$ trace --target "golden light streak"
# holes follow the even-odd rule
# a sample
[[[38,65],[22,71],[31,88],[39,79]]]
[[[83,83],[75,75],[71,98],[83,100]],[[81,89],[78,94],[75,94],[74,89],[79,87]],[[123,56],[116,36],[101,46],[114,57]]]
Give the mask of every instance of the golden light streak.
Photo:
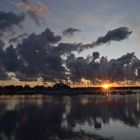
[[[105,83],[101,85],[102,88],[107,90],[108,89],[112,86],[111,85],[107,83]]]
[[[107,97],[109,92],[110,92],[111,84],[109,83],[103,83],[101,86],[103,93],[107,93],[106,94]]]
[[[42,3],[40,1],[36,3],[32,3],[27,1],[24,1],[17,3],[17,7],[19,7],[26,11],[30,11],[35,15],[41,17],[42,17],[49,13],[48,7]]]

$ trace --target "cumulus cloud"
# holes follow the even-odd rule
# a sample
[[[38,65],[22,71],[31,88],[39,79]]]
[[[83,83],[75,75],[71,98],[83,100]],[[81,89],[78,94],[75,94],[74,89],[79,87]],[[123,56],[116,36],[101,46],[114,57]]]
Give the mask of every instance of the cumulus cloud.
[[[13,37],[12,36],[9,40],[10,45],[12,43],[18,43],[28,36],[28,34],[26,33],[24,33],[17,36]]]
[[[38,78],[36,77],[41,76],[45,79],[52,80],[62,77],[64,78],[65,74],[64,71],[65,71],[63,66],[62,65],[62,61],[61,56],[57,53],[53,52],[54,47],[55,48],[52,44],[58,43],[61,39],[61,37],[57,35],[54,34],[50,29],[46,29],[46,30],[38,35],[34,34],[31,34],[30,36],[23,40],[23,42],[17,46],[16,51],[17,52],[21,62],[21,65],[18,70],[18,78],[22,79],[26,77],[31,78]]]
[[[49,13],[48,8],[47,6],[40,1],[39,1],[35,3],[36,2],[31,2],[27,0],[22,0],[21,2],[17,3],[17,6],[25,11],[37,24],[40,24],[40,19],[47,15]]]
[[[86,58],[82,57],[76,57],[73,53],[73,51],[80,51],[100,45],[103,43],[107,43],[110,40],[120,41],[127,38],[131,33],[125,31],[126,34],[120,35],[120,29],[119,27],[118,29],[110,31],[111,33],[108,32],[106,36],[109,36],[109,39],[105,39],[108,41],[97,41],[88,44],[78,43],[59,43],[61,40],[61,36],[55,34],[49,29],[45,29],[42,33],[38,34],[34,33],[23,39],[23,41],[14,46],[10,45],[4,49],[3,48],[4,45],[2,41],[0,43],[0,70],[1,74],[0,77],[6,78],[7,73],[14,72],[17,78],[21,80],[34,80],[42,76],[45,80],[49,81],[64,80],[69,79],[73,81],[79,81],[83,78],[93,81],[97,79],[112,77],[113,80],[122,80],[126,78],[131,79],[135,79],[135,75],[134,71],[138,70],[140,67],[140,60],[136,57],[134,53],[128,53],[117,59],[113,59],[109,61],[106,57],[100,56],[99,52],[93,52],[91,56]],[[116,30],[118,31],[119,29],[119,33],[116,33]],[[126,74],[129,70],[129,75]],[[65,59],[62,57],[65,56]]]
[[[61,40],[61,36],[57,35],[55,35],[48,27],[46,30],[39,35],[39,37],[43,42],[43,40],[48,41],[48,42],[53,44],[59,42]]]
[[[24,20],[25,16],[23,13],[17,14],[16,14],[12,12],[6,12],[0,11],[0,31],[4,31],[8,29],[10,29],[14,26],[19,26],[22,21]]]
[[[12,46],[14,45],[10,45],[9,48],[8,46],[4,52],[4,55],[3,59],[4,69],[5,67],[6,71],[15,72],[19,69],[21,61],[20,63],[20,61],[17,56],[17,54],[16,49]]]
[[[125,39],[129,37],[129,35],[133,32],[131,31],[130,31],[128,27],[122,27],[115,29],[108,32],[107,33],[105,36],[101,37],[98,38],[96,42],[96,45],[99,45],[107,43],[113,41],[120,41]]]
[[[5,44],[0,38],[0,48],[4,48],[3,47]]]
[[[95,41],[94,41],[91,43],[86,44],[82,43],[62,43],[58,45],[58,49],[59,51],[63,51],[63,53],[66,52],[68,53],[72,51],[76,51],[80,52],[87,49],[92,48],[94,48],[100,45],[113,41],[121,41],[128,38],[129,36],[132,32],[131,30],[130,32],[128,27],[121,27],[116,29],[115,29],[108,32],[107,33],[105,36],[101,37],[100,37]]]
[[[90,60],[86,58],[82,57],[77,57],[73,54],[70,55],[67,59],[66,63],[68,70],[69,68],[70,75],[69,75],[71,80],[74,81],[79,81],[83,78],[87,79],[93,82],[97,79],[109,79],[113,81],[133,80],[135,80],[140,77],[140,73],[138,71],[136,76],[135,72],[136,70],[139,71],[140,67],[140,60],[136,57],[134,53],[127,53],[119,58],[115,59],[108,60],[107,57],[101,56],[103,57],[100,57],[98,62],[94,60],[96,59],[92,55]],[[94,55],[94,52],[93,53]],[[97,52],[96,53],[97,55]]]
[[[92,55],[95,60],[99,58],[100,55],[99,52],[93,52]]]
[[[80,30],[75,28],[70,28],[72,27],[65,29],[63,32],[63,36],[73,36],[75,32],[80,32]]]

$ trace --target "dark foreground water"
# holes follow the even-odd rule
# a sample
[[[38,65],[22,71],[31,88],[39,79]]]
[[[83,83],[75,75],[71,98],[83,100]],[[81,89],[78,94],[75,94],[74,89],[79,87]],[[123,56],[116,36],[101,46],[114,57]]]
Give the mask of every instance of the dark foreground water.
[[[46,96],[37,95],[35,96],[0,96],[0,140],[140,140],[140,95],[110,96],[107,97],[103,96],[78,96],[68,97]]]

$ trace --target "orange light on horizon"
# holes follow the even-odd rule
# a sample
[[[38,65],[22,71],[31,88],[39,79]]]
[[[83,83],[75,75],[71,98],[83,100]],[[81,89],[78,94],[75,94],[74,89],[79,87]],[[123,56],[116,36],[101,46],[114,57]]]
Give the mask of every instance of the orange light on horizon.
[[[101,86],[104,90],[108,90],[111,86],[110,84],[106,83],[102,84]]]

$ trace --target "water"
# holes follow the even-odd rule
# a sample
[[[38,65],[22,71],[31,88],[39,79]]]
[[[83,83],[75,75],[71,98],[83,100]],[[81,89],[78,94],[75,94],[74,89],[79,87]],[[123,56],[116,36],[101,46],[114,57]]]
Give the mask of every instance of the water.
[[[140,140],[140,95],[114,96],[76,96],[70,97],[48,96],[39,95],[33,96],[0,96],[0,140],[63,140]]]

